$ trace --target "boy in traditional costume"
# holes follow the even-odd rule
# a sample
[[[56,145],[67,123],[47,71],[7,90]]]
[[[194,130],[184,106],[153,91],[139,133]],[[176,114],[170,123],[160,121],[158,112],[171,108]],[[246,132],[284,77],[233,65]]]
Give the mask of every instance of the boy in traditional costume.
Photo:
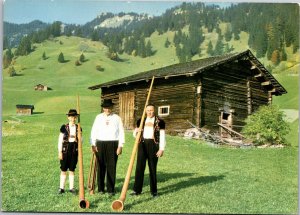
[[[61,126],[60,131],[58,143],[58,155],[60,162],[60,170],[61,168],[60,181],[59,194],[65,193],[65,185],[67,174],[68,169],[69,171],[69,192],[75,194],[74,183],[74,171],[75,171],[78,159],[78,126],[76,123],[77,116],[79,115],[75,109],[70,109],[66,115],[68,116],[69,123],[65,124]]]

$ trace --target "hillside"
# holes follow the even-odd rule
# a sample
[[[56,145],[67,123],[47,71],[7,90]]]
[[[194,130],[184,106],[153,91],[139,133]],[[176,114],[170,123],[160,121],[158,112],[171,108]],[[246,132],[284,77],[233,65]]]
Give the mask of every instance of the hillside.
[[[90,86],[143,71],[168,65],[175,62],[175,55],[172,59],[171,49],[167,50],[162,49],[154,56],[146,59],[125,55],[120,55],[122,62],[116,62],[111,60],[106,57],[107,48],[102,43],[90,41],[90,40],[77,37],[68,37],[62,36],[53,40],[49,40],[39,44],[35,44],[35,51],[26,56],[18,57],[14,63],[14,67],[17,72],[17,76],[9,77],[7,73],[7,68],[3,73],[3,92],[4,96],[3,103],[3,115],[10,115],[15,113],[15,104],[35,104],[36,112],[50,113],[64,111],[68,108],[60,105],[67,97],[71,97],[77,94],[83,95],[88,97],[92,96],[90,99],[94,105],[89,105],[92,109],[97,107],[99,91],[91,91],[87,89]],[[38,84],[42,84],[52,88],[53,90],[46,92],[38,92],[34,91],[34,86]],[[83,49],[86,60],[81,66],[75,66],[75,62],[79,57]],[[162,46],[162,41],[157,36],[153,36],[154,46],[158,48]],[[67,62],[63,63],[59,63],[57,59],[60,52],[64,53],[64,57]],[[97,71],[95,67],[100,64],[104,71]],[[45,52],[47,59],[42,59],[43,52]],[[65,97],[65,98],[60,99],[57,97]],[[48,104],[52,104],[50,108]],[[85,110],[90,112],[90,109]]]
[[[52,40],[48,40],[40,44],[35,44],[35,51],[26,56],[20,56],[15,60],[14,67],[17,72],[17,76],[13,77],[9,77],[7,73],[7,68],[3,73],[3,115],[10,115],[15,113],[15,104],[34,104],[37,112],[50,113],[65,111],[67,104],[61,106],[61,102],[77,94],[84,95],[90,105],[85,111],[97,111],[99,91],[91,91],[87,89],[90,86],[94,85],[133,74],[178,63],[175,51],[175,47],[171,44],[169,48],[164,48],[164,43],[167,38],[171,41],[174,36],[174,32],[170,31],[161,35],[156,32],[151,35],[150,39],[156,54],[146,58],[136,57],[125,54],[119,55],[121,62],[113,61],[107,58],[106,54],[108,50],[101,42],[97,42],[82,38],[61,36]],[[288,57],[289,61],[281,63],[277,68],[280,73],[298,74],[299,68],[299,54],[292,54],[291,50],[287,49]],[[242,32],[240,41],[231,40],[229,43],[235,47],[234,51],[239,52],[249,48],[246,44],[248,33]],[[34,91],[34,86],[38,84],[42,84],[54,89],[47,92],[38,92]],[[217,33],[204,31],[205,37],[210,39],[215,44],[217,40]],[[208,40],[207,38],[201,47],[203,55],[196,55],[193,60],[206,57],[205,51]],[[82,52],[87,60],[79,66],[75,66],[75,62],[79,57]],[[59,63],[57,59],[60,52],[62,52],[66,61],[65,63]],[[260,59],[263,64],[267,67],[270,62],[264,59]],[[98,71],[95,67],[99,64],[105,71]],[[43,52],[45,52],[47,59],[42,59]],[[220,29],[225,29],[225,25]],[[47,104],[51,104],[50,108]]]

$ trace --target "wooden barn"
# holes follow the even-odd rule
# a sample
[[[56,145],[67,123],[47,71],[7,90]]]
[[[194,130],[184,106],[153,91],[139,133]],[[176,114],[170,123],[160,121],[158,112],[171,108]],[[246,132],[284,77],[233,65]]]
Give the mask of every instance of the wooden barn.
[[[197,60],[191,62],[173,65],[137,74],[116,80],[89,87],[90,90],[102,89],[101,99],[112,99],[115,104],[114,111],[119,114],[122,118],[125,128],[130,129],[134,128],[136,120],[141,117],[152,77],[155,76],[155,78],[150,100],[156,107],[156,113],[164,119],[166,123],[167,133],[172,134],[183,131],[191,127],[188,121],[199,127],[204,127],[210,130],[220,131],[220,123],[236,131],[240,131],[246,117],[258,109],[262,105],[271,104],[273,95],[278,96],[287,93],[283,86],[276,80],[249,50],[243,52]]]
[[[32,105],[16,105],[16,113],[19,115],[32,115],[34,108],[34,106]]]
[[[38,84],[34,87],[35,90],[40,91],[47,91],[48,89],[48,87],[46,85]]]

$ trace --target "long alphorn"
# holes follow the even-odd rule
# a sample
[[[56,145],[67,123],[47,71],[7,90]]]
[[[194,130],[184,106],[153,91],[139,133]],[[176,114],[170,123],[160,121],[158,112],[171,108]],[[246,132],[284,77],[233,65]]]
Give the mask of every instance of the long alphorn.
[[[97,161],[95,153],[93,151],[90,163],[90,167],[88,181],[88,186],[89,192],[90,194],[94,194],[95,187],[95,183],[97,171]]]
[[[89,208],[89,203],[84,197],[84,184],[83,167],[82,142],[82,138],[80,122],[80,116],[79,99],[79,95],[77,98],[77,111],[79,115],[78,116],[78,155],[79,173],[79,204],[80,208]]]
[[[142,116],[141,121],[139,128],[139,130],[135,139],[135,143],[133,148],[130,161],[125,179],[122,189],[120,197],[118,200],[113,201],[111,208],[115,211],[122,211],[124,208],[124,204],[126,197],[126,192],[127,192],[131,174],[135,159],[136,154],[138,147],[139,142],[141,134],[141,130],[143,126],[145,116],[146,108],[148,104],[151,93],[154,80],[154,75],[152,79],[152,80],[148,94]]]

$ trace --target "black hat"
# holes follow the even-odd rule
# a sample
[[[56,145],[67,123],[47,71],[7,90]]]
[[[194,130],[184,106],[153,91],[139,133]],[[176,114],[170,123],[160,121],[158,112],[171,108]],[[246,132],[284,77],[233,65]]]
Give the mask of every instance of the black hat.
[[[79,115],[75,109],[70,109],[68,113],[65,115],[72,116],[78,116]]]
[[[112,99],[104,99],[103,104],[102,102],[101,107],[111,107],[115,104],[112,102]]]

